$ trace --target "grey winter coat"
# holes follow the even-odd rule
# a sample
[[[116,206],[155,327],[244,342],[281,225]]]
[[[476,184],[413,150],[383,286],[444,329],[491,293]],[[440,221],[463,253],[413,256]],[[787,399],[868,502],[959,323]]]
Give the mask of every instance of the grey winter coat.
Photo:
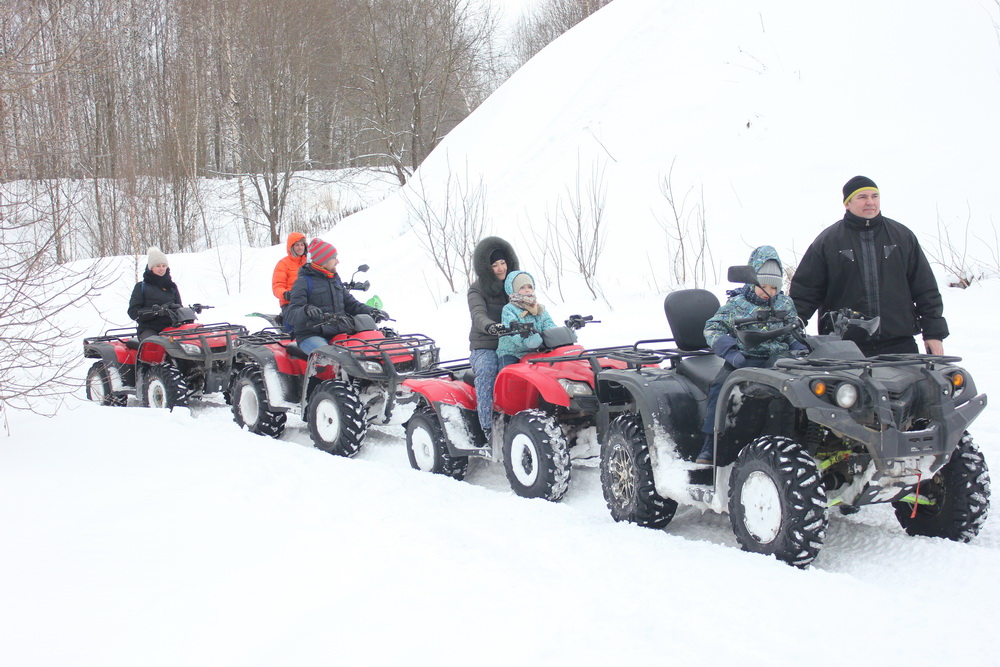
[[[480,241],[474,250],[473,263],[476,279],[469,288],[467,297],[472,323],[469,337],[471,350],[482,349],[497,350],[498,338],[487,333],[488,325],[500,323],[502,309],[509,302],[504,287],[504,281],[496,278],[491,268],[490,255],[496,249],[501,249],[507,258],[508,273],[518,269],[519,263],[515,252],[509,243],[498,237],[487,237]]]

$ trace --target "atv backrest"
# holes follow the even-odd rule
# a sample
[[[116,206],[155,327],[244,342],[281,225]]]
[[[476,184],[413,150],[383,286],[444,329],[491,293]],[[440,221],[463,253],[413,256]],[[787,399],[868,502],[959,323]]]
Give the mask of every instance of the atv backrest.
[[[686,351],[708,348],[704,335],[705,322],[714,315],[721,305],[718,299],[712,292],[701,289],[688,289],[672,292],[665,297],[664,304],[665,315],[675,341],[679,349]]]
[[[376,324],[373,318],[367,314],[358,314],[354,316],[354,327],[357,332],[368,331],[374,331],[376,328]]]

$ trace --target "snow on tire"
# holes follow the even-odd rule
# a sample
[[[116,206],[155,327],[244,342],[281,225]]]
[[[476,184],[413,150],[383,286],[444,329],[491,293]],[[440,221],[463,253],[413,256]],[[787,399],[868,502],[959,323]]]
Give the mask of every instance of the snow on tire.
[[[124,406],[127,402],[127,397],[113,392],[111,377],[107,365],[103,360],[94,363],[88,371],[86,381],[86,396],[88,400],[93,401],[105,406]]]
[[[545,499],[558,502],[565,494],[569,486],[571,466],[567,442],[561,428],[554,418],[540,410],[525,410],[514,415],[505,429],[503,451],[504,464],[507,477],[513,491],[521,497]]]
[[[966,431],[948,463],[939,470],[933,478],[923,480],[920,486],[920,495],[928,499],[931,504],[918,504],[915,513],[913,503],[899,501],[892,503],[897,520],[909,536],[941,537],[960,542],[967,542],[978,535],[988,515],[990,496],[990,478],[985,459],[970,435]]]
[[[814,459],[802,446],[787,437],[763,436],[746,445],[741,451],[734,466],[729,485],[729,510],[733,531],[741,547],[747,551],[769,555],[794,566],[805,567],[815,559],[823,543],[828,522],[825,491]]]
[[[469,461],[468,456],[451,456],[439,418],[432,408],[426,405],[417,409],[409,419],[406,426],[406,445],[409,462],[413,469],[449,476],[457,480],[463,480],[468,469]]]
[[[145,407],[173,409],[175,407],[184,407],[188,405],[187,384],[183,376],[177,368],[168,364],[159,364],[151,366],[146,370],[142,388],[140,392],[140,403]]]
[[[277,438],[284,430],[287,418],[286,413],[268,410],[267,393],[261,368],[255,365],[250,365],[243,368],[235,377],[231,385],[231,407],[235,423],[253,433]]]
[[[627,412],[613,421],[601,449],[600,476],[604,498],[614,520],[630,522],[644,527],[663,528],[672,520],[677,508],[677,502],[660,496],[656,491],[648,445],[640,416]]]
[[[332,454],[348,457],[352,457],[358,453],[367,430],[367,423],[364,417],[364,410],[356,391],[346,382],[339,380],[327,380],[320,384],[309,399],[307,421],[311,438],[317,448]]]

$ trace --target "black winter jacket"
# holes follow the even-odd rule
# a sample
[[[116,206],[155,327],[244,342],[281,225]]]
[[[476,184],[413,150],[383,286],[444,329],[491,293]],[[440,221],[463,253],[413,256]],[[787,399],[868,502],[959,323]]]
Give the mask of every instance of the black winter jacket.
[[[800,316],[806,321],[818,310],[820,321],[820,333],[829,333],[829,322],[823,319],[825,313],[849,307],[869,317],[880,316],[880,328],[876,336],[882,339],[923,334],[923,339],[944,339],[949,333],[943,314],[943,301],[930,266],[913,232],[900,223],[880,215],[869,221],[847,212],[843,219],[821,232],[806,251],[791,280],[790,295]]]
[[[285,316],[294,327],[294,335],[297,341],[301,341],[311,336],[319,336],[329,338],[338,333],[348,333],[347,329],[330,324],[321,325],[317,322],[310,320],[304,311],[306,305],[315,305],[326,314],[370,314],[374,309],[356,300],[344,286],[338,274],[330,275],[308,262],[299,269],[298,276],[292,286],[290,302]]]
[[[510,300],[504,288],[504,281],[497,278],[491,268],[490,256],[494,250],[501,249],[506,256],[508,273],[519,269],[519,263],[515,252],[509,243],[498,237],[488,237],[481,240],[474,250],[473,263],[476,279],[469,288],[467,296],[472,323],[469,337],[470,341],[470,350],[483,349],[497,350],[498,338],[487,333],[486,329],[489,325],[501,322],[501,311]]]
[[[127,312],[129,317],[137,321],[139,329],[151,329],[159,332],[173,323],[168,315],[153,316],[148,310],[154,305],[165,306],[171,304],[181,305],[182,301],[176,284],[171,279],[169,267],[161,278],[147,268],[144,272],[142,281],[135,284],[129,303]]]

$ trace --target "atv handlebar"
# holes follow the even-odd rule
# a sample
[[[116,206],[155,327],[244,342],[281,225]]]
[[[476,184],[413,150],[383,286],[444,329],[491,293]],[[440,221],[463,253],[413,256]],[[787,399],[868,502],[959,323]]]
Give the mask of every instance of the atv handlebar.
[[[569,316],[565,321],[565,325],[569,328],[577,330],[581,329],[589,323],[600,323],[600,320],[594,320],[593,315],[584,316],[576,314]]]

